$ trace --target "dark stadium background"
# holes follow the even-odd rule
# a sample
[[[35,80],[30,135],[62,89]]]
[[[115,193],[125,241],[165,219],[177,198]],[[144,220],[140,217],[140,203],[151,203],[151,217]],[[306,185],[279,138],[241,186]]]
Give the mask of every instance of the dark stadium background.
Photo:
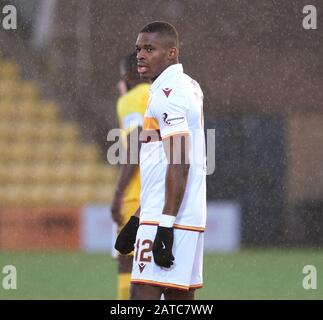
[[[108,255],[88,254],[76,249],[77,244],[55,251],[44,243],[29,247],[11,243],[12,237],[3,231],[4,225],[14,215],[27,219],[47,207],[56,214],[68,207],[80,207],[89,203],[111,201],[115,176],[115,168],[110,168],[106,161],[106,152],[109,145],[106,140],[108,130],[117,127],[115,108],[117,97],[116,85],[119,75],[118,65],[120,58],[133,49],[138,30],[147,23],[156,20],[165,20],[174,24],[179,31],[181,49],[180,58],[186,72],[200,82],[205,96],[205,127],[215,129],[215,172],[207,177],[208,201],[234,201],[241,206],[241,250],[230,254],[208,253],[205,260],[205,286],[198,297],[212,299],[238,299],[322,298],[323,238],[323,40],[322,26],[323,20],[322,1],[314,0],[273,1],[269,0],[204,1],[90,0],[67,1],[57,0],[0,0],[0,9],[6,4],[16,5],[18,13],[18,30],[5,30],[0,26],[0,75],[2,61],[19,70],[17,77],[37,88],[37,94],[33,96],[27,86],[25,96],[32,101],[49,101],[55,104],[58,119],[63,123],[74,123],[78,142],[88,147],[84,152],[93,170],[106,170],[107,181],[96,182],[89,172],[92,187],[80,195],[71,195],[75,202],[60,202],[65,192],[49,203],[36,193],[35,201],[23,200],[16,194],[9,197],[7,192],[27,188],[32,184],[27,178],[21,182],[16,172],[14,180],[6,174],[7,165],[12,169],[11,159],[3,156],[0,194],[0,268],[10,263],[17,266],[20,283],[17,290],[8,292],[0,288],[0,298],[49,298],[114,299],[116,266]],[[302,286],[302,270],[305,265],[316,265],[319,289],[306,291]],[[302,27],[303,7],[309,4],[316,6],[318,15],[318,30],[306,30]],[[5,140],[4,134],[0,141],[3,148],[15,148],[15,140]],[[1,99],[8,96],[5,85],[0,91],[0,110],[5,103]],[[62,180],[68,187],[74,183],[63,176]],[[36,142],[30,140],[30,148],[36,147]],[[46,212],[43,219],[49,219],[50,213]]]

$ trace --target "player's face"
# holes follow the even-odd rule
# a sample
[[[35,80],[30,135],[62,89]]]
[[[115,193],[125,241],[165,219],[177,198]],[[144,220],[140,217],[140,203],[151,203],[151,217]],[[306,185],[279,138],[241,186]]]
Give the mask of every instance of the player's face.
[[[136,48],[138,64],[138,72],[142,78],[149,79],[154,79],[164,70],[171,64],[170,55],[172,48],[168,48],[165,42],[159,33],[139,33],[136,43]]]

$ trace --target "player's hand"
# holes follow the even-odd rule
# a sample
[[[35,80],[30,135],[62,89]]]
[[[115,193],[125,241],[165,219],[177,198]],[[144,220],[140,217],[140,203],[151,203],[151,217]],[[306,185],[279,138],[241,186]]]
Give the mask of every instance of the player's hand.
[[[122,254],[128,254],[133,251],[135,242],[136,240],[136,236],[139,225],[139,218],[135,216],[131,216],[131,217],[127,223],[121,230],[116,240],[115,247],[115,249],[119,251]]]
[[[169,268],[173,265],[174,257],[172,253],[172,249],[174,238],[173,229],[172,227],[170,228],[158,226],[157,232],[153,245],[153,250],[152,248],[154,260],[156,264],[162,267]]]

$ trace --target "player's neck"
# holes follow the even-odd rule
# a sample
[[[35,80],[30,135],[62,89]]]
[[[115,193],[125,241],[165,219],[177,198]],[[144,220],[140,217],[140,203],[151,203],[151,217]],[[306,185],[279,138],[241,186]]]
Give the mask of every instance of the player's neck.
[[[175,61],[169,64],[155,77],[151,79],[151,83],[153,83],[160,75],[162,73],[169,67],[173,65],[180,63],[178,62],[180,61],[176,60]]]

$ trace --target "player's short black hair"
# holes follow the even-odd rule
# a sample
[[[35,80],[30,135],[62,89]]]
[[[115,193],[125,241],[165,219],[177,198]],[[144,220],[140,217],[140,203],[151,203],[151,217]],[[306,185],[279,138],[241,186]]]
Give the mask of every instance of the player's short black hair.
[[[135,51],[125,56],[121,59],[120,63],[125,69],[127,73],[131,73],[136,74],[137,72],[137,54]]]
[[[178,39],[178,33],[175,27],[171,24],[167,22],[159,21],[155,21],[153,22],[148,24],[144,27],[141,29],[140,33],[158,33],[163,36],[168,37],[170,41],[170,45],[173,46],[178,47],[179,42]]]

